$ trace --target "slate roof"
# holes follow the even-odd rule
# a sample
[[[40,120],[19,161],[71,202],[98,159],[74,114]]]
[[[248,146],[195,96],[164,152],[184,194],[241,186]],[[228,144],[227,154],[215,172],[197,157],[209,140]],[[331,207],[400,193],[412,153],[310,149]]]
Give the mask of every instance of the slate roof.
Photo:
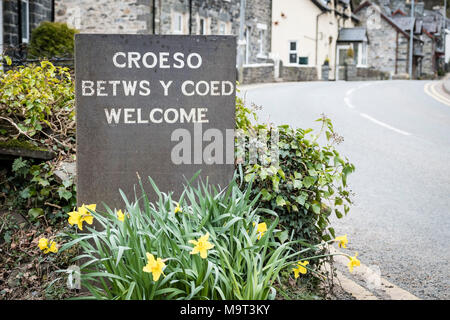
[[[313,3],[323,11],[331,11],[331,10],[328,6],[329,1],[327,0],[311,0]]]
[[[410,31],[415,19],[408,16],[394,16],[396,17],[391,17],[391,20],[399,27],[403,30],[406,31]]]
[[[340,42],[359,42],[368,41],[366,28],[358,27],[354,28],[343,28],[339,30],[339,33],[337,41]]]

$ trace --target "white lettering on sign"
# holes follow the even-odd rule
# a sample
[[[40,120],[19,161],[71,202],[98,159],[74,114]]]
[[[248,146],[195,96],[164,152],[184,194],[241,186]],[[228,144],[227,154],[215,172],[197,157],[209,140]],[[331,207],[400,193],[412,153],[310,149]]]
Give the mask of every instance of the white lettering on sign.
[[[138,52],[117,52],[112,56],[113,65],[118,68],[141,68],[141,66],[145,68],[154,68],[158,66],[159,68],[164,69],[175,68],[180,69],[186,66],[191,69],[197,69],[201,67],[202,63],[202,58],[200,54],[194,52],[187,55],[181,52],[176,52],[172,54],[169,52],[161,52],[157,53],[151,52],[146,52],[142,54]]]
[[[125,96],[148,96],[152,93],[150,80],[134,80],[130,81],[122,80],[99,80],[95,81],[87,80],[82,80],[82,96],[96,96],[100,97],[115,96],[122,94]],[[206,81],[202,80],[195,82],[191,80],[187,80],[181,83],[181,91],[184,96],[227,96],[233,94],[234,90],[234,84],[230,81],[220,81],[216,80],[210,81]],[[159,86],[162,90],[158,91],[165,96],[169,96],[171,92],[172,80],[168,81],[159,80]]]
[[[121,123],[128,124],[134,124],[163,123],[163,122],[171,124],[176,123],[209,123],[207,115],[208,108],[193,108],[188,111],[184,108],[169,108],[165,109],[159,108],[153,108],[149,111],[142,110],[142,108],[104,108],[105,116],[108,124],[113,125]]]

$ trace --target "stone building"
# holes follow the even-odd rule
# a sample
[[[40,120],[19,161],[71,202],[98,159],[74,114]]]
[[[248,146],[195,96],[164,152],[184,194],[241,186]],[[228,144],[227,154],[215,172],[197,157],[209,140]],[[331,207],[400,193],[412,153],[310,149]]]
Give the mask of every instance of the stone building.
[[[154,34],[215,35],[239,35],[240,27],[241,4],[241,0],[98,0],[94,2],[90,0],[55,0],[55,20],[67,23],[81,32],[92,33],[123,33]],[[244,68],[252,68],[256,64],[265,63],[269,61],[271,41],[271,0],[246,0],[243,26],[244,36]],[[250,77],[252,72],[247,71]]]
[[[361,25],[366,27],[369,40],[367,63],[369,67],[389,73],[394,77],[406,77],[409,70],[409,58],[410,28],[415,25],[415,21],[406,16],[397,17],[393,17],[390,7],[383,1],[380,6],[371,1],[364,1],[355,11],[361,19]],[[420,62],[422,55],[422,41],[418,35],[414,35],[413,73],[415,74],[420,68]]]
[[[9,47],[15,47],[29,42],[31,33],[42,21],[52,21],[54,14],[52,0],[2,0],[0,4],[0,53],[7,49]]]
[[[409,35],[414,25],[413,77],[433,77],[439,69],[444,69],[444,40],[445,34],[444,17],[442,7],[437,7],[432,10],[427,10],[423,1],[415,1],[414,19],[411,18],[411,1],[403,0],[374,0],[363,2],[356,10],[362,19],[362,23],[368,27],[371,44],[369,48],[369,64],[382,68],[394,75],[408,72],[409,56]],[[373,28],[374,21],[384,20],[379,29]],[[388,30],[386,22],[392,26]],[[379,15],[374,13],[377,9],[380,13]],[[394,37],[393,29],[397,29]],[[399,35],[397,43],[397,32]],[[371,15],[370,19],[366,15]]]

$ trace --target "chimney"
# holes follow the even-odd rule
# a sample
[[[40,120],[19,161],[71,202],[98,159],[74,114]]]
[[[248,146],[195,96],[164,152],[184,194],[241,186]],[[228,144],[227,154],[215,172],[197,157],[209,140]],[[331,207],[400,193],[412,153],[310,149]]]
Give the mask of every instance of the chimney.
[[[424,2],[419,2],[415,4],[415,14],[422,15],[424,14],[424,6],[425,6]]]

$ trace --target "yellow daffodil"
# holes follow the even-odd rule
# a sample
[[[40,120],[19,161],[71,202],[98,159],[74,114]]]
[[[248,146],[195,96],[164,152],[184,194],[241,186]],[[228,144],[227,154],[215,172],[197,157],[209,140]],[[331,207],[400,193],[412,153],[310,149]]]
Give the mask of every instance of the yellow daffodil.
[[[347,233],[346,235],[337,237],[333,240],[336,242],[339,242],[338,246],[342,248],[347,248],[346,244],[347,245],[348,244]]]
[[[46,238],[41,238],[38,243],[38,247],[46,254],[50,252],[57,253],[58,249],[56,244],[54,241],[50,241]]]
[[[74,211],[68,213],[69,216],[68,221],[70,225],[72,225],[77,224],[79,229],[82,230],[82,222],[83,222],[82,218],[82,214],[78,211]]]
[[[179,212],[180,212],[181,214],[182,210],[180,206],[178,202],[174,211],[175,214]]]
[[[357,266],[360,266],[360,261],[356,258],[358,254],[357,252],[356,252],[354,257],[349,257],[350,260],[348,264],[349,271],[350,273],[353,272],[353,268]]]
[[[69,217],[68,221],[70,225],[78,224],[77,225],[80,231],[81,229],[82,231],[82,226],[83,222],[90,224],[94,223],[93,222],[93,218],[92,214],[87,210],[95,211],[96,209],[96,204],[87,205],[87,206],[83,204],[82,206],[78,208],[78,211],[68,212]]]
[[[267,230],[267,226],[265,222],[261,223],[260,222],[257,226],[257,235],[258,233],[257,239],[260,240]],[[255,226],[255,222],[253,222],[253,226]]]
[[[158,280],[163,272],[165,265],[164,261],[160,258],[155,259],[153,255],[147,252],[146,254],[147,258],[147,265],[143,267],[143,271],[145,272],[152,273],[154,282],[155,281],[159,281]]]
[[[88,224],[92,224],[93,222],[93,217],[90,211],[96,211],[96,204],[86,205],[83,204],[82,207],[79,208],[79,212],[81,212],[82,216],[82,220],[87,222]],[[89,212],[88,209],[90,210]]]
[[[206,257],[207,259],[207,251],[213,248],[215,246],[209,242],[208,241],[209,235],[208,231],[206,234],[201,237],[197,240],[190,240],[189,243],[196,245],[190,253],[191,254],[195,254],[200,253],[201,258],[205,259]]]
[[[304,262],[298,261],[297,264],[297,268],[293,268],[292,270],[294,273],[296,280],[299,276],[299,273],[304,274],[308,273],[307,272],[307,270],[305,266],[309,264],[309,261],[302,261]]]
[[[125,218],[125,214],[122,212],[123,211],[119,209],[117,212],[117,216],[118,220],[123,222]]]

